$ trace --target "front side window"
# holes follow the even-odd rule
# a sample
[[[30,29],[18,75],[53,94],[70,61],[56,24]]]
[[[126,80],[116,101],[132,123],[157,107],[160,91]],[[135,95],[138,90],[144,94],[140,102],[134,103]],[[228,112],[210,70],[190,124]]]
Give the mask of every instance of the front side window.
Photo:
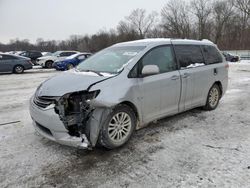
[[[169,46],[161,46],[163,47],[158,47],[154,49],[149,52],[140,60],[141,66],[140,75],[144,66],[149,65],[154,65],[158,66],[160,73],[170,72],[171,71],[176,70],[176,65],[174,57],[172,52],[172,48]]]
[[[180,67],[180,69],[193,68],[198,66],[202,66],[206,64],[205,63],[202,52],[200,46],[196,45],[176,45],[175,48],[176,55],[179,61]]]
[[[221,63],[223,60],[220,54],[217,49],[213,46],[201,46],[201,47],[203,51],[204,57],[206,61],[207,64],[210,64]],[[226,54],[227,56],[230,54]]]
[[[133,58],[141,51],[146,47],[144,46],[125,46],[121,47],[112,47],[105,49],[94,55],[88,58],[83,62],[85,63],[80,63],[76,68],[80,71],[89,71],[104,72],[108,73],[115,74],[119,73],[128,62]]]

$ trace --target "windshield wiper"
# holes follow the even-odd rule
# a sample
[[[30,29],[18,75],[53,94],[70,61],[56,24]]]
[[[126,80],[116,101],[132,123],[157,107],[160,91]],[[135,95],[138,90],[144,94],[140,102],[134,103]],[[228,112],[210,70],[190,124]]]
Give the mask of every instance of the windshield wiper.
[[[103,76],[100,72],[92,70],[79,70],[82,72],[92,72],[100,76]]]

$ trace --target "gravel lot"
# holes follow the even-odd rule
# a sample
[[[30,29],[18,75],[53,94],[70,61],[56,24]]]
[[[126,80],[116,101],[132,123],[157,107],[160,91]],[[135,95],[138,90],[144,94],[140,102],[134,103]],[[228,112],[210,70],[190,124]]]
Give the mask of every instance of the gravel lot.
[[[250,181],[250,63],[230,64],[229,83],[228,91],[215,111],[207,112],[200,109],[196,109],[162,120],[155,124],[136,132],[130,142],[122,148],[112,151],[108,151],[99,148],[92,151],[80,150],[60,145],[36,135],[32,126],[28,110],[29,99],[39,84],[47,78],[60,73],[52,70],[43,70],[37,69],[28,71],[22,75],[9,74],[0,76],[0,176],[0,187],[234,187],[250,187]],[[15,123],[2,125],[9,122]]]

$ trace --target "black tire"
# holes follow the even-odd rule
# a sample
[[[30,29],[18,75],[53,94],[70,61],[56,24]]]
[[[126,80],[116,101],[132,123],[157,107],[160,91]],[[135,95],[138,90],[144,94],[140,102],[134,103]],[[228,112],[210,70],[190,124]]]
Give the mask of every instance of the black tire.
[[[216,84],[214,84],[210,89],[208,93],[206,104],[204,107],[204,109],[209,111],[214,110],[216,109],[219,103],[219,101],[221,97],[221,91],[218,85]]]
[[[14,73],[19,74],[23,73],[24,71],[24,67],[21,65],[16,65],[13,70]]]
[[[51,69],[53,64],[53,61],[47,61],[45,64],[45,68],[47,68]]]
[[[67,70],[69,70],[73,68],[74,68],[73,63],[72,65],[71,63],[67,65]]]
[[[112,149],[120,147],[126,143],[129,140],[135,129],[137,120],[134,112],[131,108],[126,105],[117,105],[108,116],[104,122],[102,126],[100,131],[98,140],[98,144],[108,149]],[[119,116],[119,114],[123,114],[123,113],[129,116],[131,124],[131,128],[123,135],[122,130],[123,128],[120,127],[120,130],[116,131],[118,130],[110,130],[108,129],[113,128],[109,126],[114,119],[116,115]],[[119,134],[124,136],[124,138],[120,141],[114,141],[111,137],[111,136],[114,131],[118,132],[122,132]],[[126,120],[125,118],[124,122]]]

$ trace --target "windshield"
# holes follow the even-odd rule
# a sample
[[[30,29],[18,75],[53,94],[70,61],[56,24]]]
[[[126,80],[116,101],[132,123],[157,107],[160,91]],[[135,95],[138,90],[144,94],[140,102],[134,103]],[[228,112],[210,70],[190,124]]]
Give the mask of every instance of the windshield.
[[[113,47],[105,49],[87,59],[82,63],[79,64],[77,68],[80,71],[86,71],[105,72],[115,74],[121,71],[121,70],[126,63],[134,57],[141,51],[146,47],[144,46],[126,46],[122,47]]]
[[[60,55],[61,51],[59,51],[52,53],[51,56],[56,56]]]
[[[78,54],[74,54],[72,55],[67,57],[66,59],[73,59],[80,55],[81,54],[76,53]]]

